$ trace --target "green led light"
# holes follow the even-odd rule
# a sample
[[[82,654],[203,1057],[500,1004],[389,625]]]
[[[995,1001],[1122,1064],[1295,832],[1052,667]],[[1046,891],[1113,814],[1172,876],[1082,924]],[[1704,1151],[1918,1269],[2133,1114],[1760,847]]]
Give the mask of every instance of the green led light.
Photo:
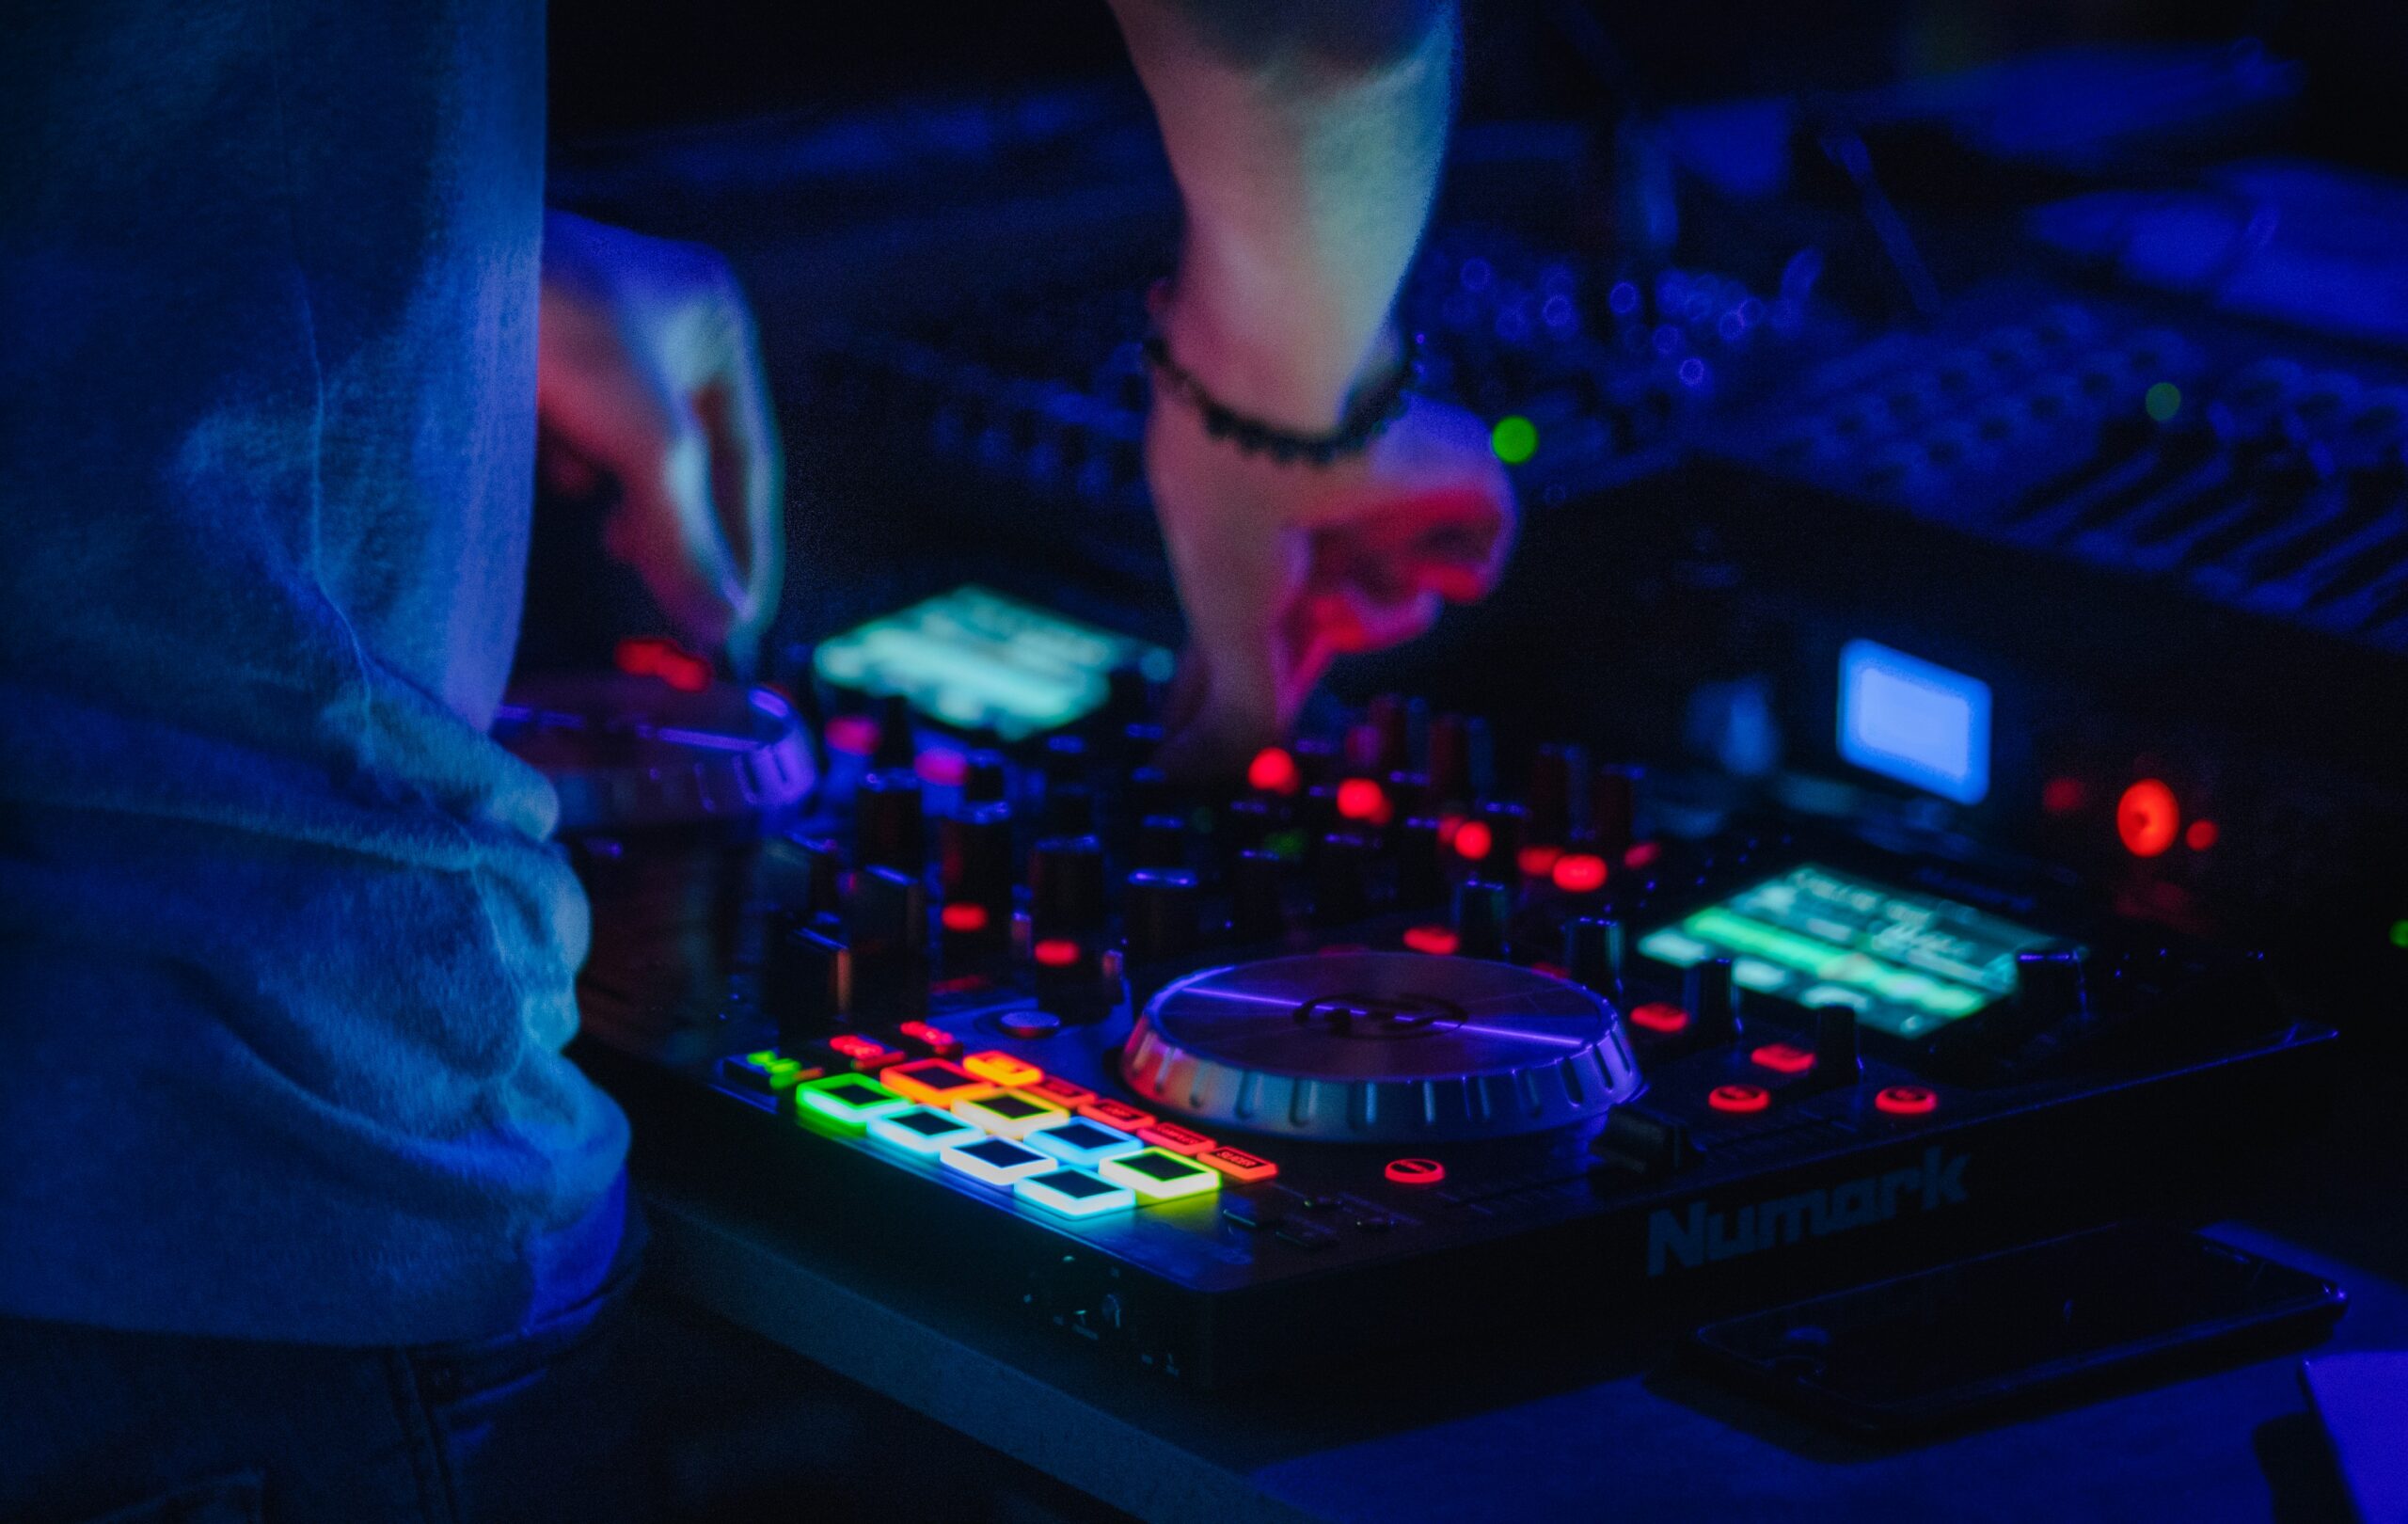
[[[913,1102],[859,1075],[846,1074],[797,1085],[793,1093],[800,1115],[807,1113],[846,1127],[860,1129],[871,1119],[898,1112],[913,1106]]]
[[[2393,945],[2404,949],[2408,949],[2408,918],[2403,918],[2395,922],[2389,929],[2388,939]]]
[[[1492,450],[1498,459],[1509,465],[1518,465],[1529,459],[1535,452],[1538,443],[1537,430],[1529,419],[1518,415],[1512,415],[1499,420],[1493,427],[1491,437]]]
[[[2149,418],[2160,423],[2169,422],[2180,410],[2183,399],[2181,389],[2173,383],[2162,381],[2149,387],[2144,395],[2144,408]]]

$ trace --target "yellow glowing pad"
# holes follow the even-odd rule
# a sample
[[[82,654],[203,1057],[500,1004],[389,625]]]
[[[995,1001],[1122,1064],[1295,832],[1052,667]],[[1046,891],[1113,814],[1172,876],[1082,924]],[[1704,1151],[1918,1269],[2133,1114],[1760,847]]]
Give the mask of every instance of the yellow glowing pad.
[[[1217,1191],[1222,1177],[1218,1171],[1162,1148],[1151,1148],[1136,1153],[1102,1160],[1096,1170],[1105,1181],[1130,1188],[1139,1199],[1150,1204]]]
[[[1027,1085],[1043,1077],[1043,1071],[1038,1067],[1002,1050],[988,1050],[963,1057],[959,1064],[971,1073],[1006,1087]]]
[[[1017,1139],[1038,1128],[1053,1124],[1067,1118],[1067,1112],[1024,1094],[1009,1091],[985,1099],[958,1102],[950,1108],[954,1114],[996,1135]]]

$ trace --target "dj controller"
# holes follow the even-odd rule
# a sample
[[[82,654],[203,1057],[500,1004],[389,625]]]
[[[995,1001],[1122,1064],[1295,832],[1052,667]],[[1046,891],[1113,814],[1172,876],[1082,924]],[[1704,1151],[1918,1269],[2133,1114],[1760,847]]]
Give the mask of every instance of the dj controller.
[[[1199,1387],[1265,1379],[1376,1347],[1769,1303],[2116,1215],[2165,1214],[2313,1126],[2342,1049],[2395,1053],[2408,960],[2408,356],[2396,336],[2292,320],[2232,296],[2260,239],[2174,285],[2136,279],[1935,197],[1925,247],[1868,256],[1862,211],[1797,190],[1651,250],[1585,224],[1581,165],[1476,132],[1402,299],[1434,391],[1481,415],[1520,499],[1523,542],[1497,595],[1406,650],[1343,662],[1292,739],[1214,786],[1177,786],[1150,764],[1178,624],[1142,478],[1144,285],[1168,257],[1170,221],[1056,185],[1073,168],[1127,163],[1124,139],[1084,126],[1023,146],[1036,192],[976,227],[1035,230],[1033,253],[989,235],[922,281],[915,299],[826,319],[794,376],[790,473],[826,510],[797,531],[790,616],[764,688],[737,689],[665,641],[623,642],[613,675],[528,676],[499,728],[562,787],[565,839],[596,904],[579,1059],[628,1106],[646,1156],[723,1183],[833,1253]],[[2348,198],[2322,182],[2246,223],[2304,227]],[[2243,70],[2223,55],[2202,69],[2207,114]],[[2055,167],[2013,184],[2095,189]]]

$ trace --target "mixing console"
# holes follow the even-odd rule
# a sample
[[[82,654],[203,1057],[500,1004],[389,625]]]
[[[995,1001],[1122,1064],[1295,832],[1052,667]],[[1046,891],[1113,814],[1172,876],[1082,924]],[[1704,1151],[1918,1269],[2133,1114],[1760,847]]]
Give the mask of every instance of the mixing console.
[[[1505,773],[1481,722],[1387,697],[1256,760],[1238,788],[1183,790],[1151,769],[1144,673],[1122,667],[1086,721],[999,750],[887,699],[864,706],[830,689],[829,767],[810,812],[772,833],[735,896],[614,895],[629,861],[664,852],[658,826],[578,840],[596,894],[598,959],[585,984],[589,1029],[628,1052],[589,1054],[653,1141],[814,1222],[842,1221],[845,1250],[980,1305],[1035,1315],[1120,1357],[1198,1385],[1254,1379],[1347,1350],[1474,1330],[1579,1284],[1578,1316],[1627,1317],[1653,1299],[1740,1298],[1926,1259],[2157,1196],[2225,1144],[2258,1143],[2312,1109],[2329,1069],[2332,1031],[2290,1018],[2253,960],[2123,919],[2042,878],[1754,820],[1694,841],[1659,836],[1647,776],[1550,745]],[[626,977],[630,949],[684,942],[720,959],[670,993]]]

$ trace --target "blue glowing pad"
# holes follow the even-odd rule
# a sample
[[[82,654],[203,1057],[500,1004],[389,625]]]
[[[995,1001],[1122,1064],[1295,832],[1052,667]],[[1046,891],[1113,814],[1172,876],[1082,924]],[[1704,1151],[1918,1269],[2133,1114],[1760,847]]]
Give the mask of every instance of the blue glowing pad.
[[[1127,1186],[1115,1185],[1083,1170],[1063,1168],[1022,1179],[1013,1187],[1015,1197],[1060,1215],[1082,1218],[1133,1209],[1135,1203],[1135,1193]]]
[[[1986,682],[1861,638],[1847,643],[1841,653],[1838,747],[1846,761],[1965,805],[1979,802],[1989,791],[1991,691]]]
[[[1067,1164],[1092,1168],[1105,1160],[1140,1151],[1147,1145],[1122,1132],[1085,1119],[1072,1119],[1058,1124],[1041,1126],[1023,1135],[1021,1141]]]
[[[978,1128],[945,1112],[923,1105],[873,1119],[867,1126],[870,1137],[919,1156],[934,1157],[948,1148],[974,1142],[985,1135]]]
[[[1007,1138],[989,1136],[981,1140],[943,1149],[938,1157],[944,1166],[990,1184],[1006,1187],[1022,1179],[1060,1168],[1059,1161]]]

